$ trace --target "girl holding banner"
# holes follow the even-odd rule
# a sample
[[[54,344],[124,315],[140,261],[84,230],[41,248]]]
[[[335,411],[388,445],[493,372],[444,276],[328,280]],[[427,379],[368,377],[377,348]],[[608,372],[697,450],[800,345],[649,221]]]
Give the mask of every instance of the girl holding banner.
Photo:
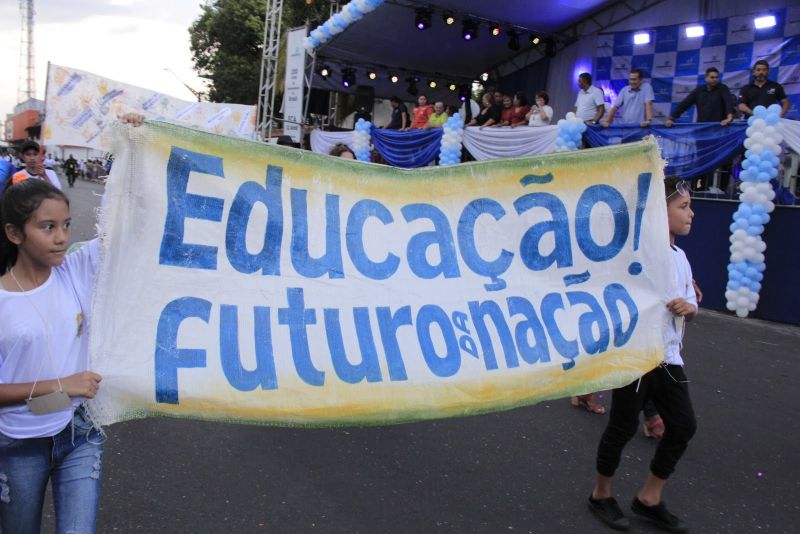
[[[39,180],[26,180],[8,188],[2,197],[0,245],[0,376],[0,531],[10,533],[39,532],[47,482],[52,481],[57,531],[94,532],[97,507],[104,435],[93,422],[83,403],[97,394],[101,377],[88,369],[88,322],[95,275],[99,261],[99,245],[96,239],[74,253],[66,255],[70,234],[70,213],[68,197],[49,183]]]

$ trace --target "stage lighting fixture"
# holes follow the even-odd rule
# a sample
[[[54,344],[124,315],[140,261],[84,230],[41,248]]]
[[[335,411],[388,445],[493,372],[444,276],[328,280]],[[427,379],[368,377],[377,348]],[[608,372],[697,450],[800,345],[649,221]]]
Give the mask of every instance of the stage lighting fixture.
[[[501,34],[501,30],[500,26],[496,24],[492,24],[490,27],[490,32],[492,36],[498,36]]]
[[[470,89],[468,85],[466,84],[461,84],[458,88],[458,93],[459,99],[462,103],[463,102],[467,101],[470,97]]]
[[[450,25],[454,24],[455,20],[454,14],[452,11],[446,10],[442,13],[443,22],[444,21],[446,25]]]
[[[419,8],[415,10],[415,25],[418,30],[425,30],[430,28],[433,11],[428,8]]]
[[[649,32],[640,32],[634,34],[633,39],[635,45],[642,45],[650,43],[650,36]]]
[[[428,84],[429,88],[434,89],[437,87],[437,82],[434,80],[432,79],[428,81]]]
[[[692,26],[687,26],[685,29],[685,34],[687,38],[691,38],[702,37],[705,33],[703,25],[694,25]]]
[[[330,71],[329,67],[325,65],[321,65],[318,71],[319,75],[324,79],[325,79],[330,75]]]
[[[395,74],[391,74],[389,78],[392,83],[396,83],[399,81],[399,77]]]
[[[344,87],[349,88],[355,85],[356,81],[355,70],[350,67],[342,69],[342,83]]]
[[[448,89],[453,92],[456,91],[457,87],[457,85],[453,82],[449,82],[448,85]]]
[[[377,77],[377,73],[374,71],[369,71],[368,74],[368,78],[371,80],[375,80]]]
[[[416,84],[416,80],[417,81],[415,77],[410,77],[405,80],[409,82],[407,88],[407,92],[415,97],[418,93],[418,89]]]
[[[541,38],[539,35],[535,34],[530,34],[529,38],[532,45],[537,45],[541,42]]]
[[[509,37],[508,48],[514,51],[519,51],[520,47],[519,33],[515,30],[509,30],[507,33]]]
[[[771,15],[766,16],[758,17],[754,19],[754,24],[756,29],[762,29],[776,26],[776,20],[775,16]]]
[[[462,36],[464,40],[471,41],[478,37],[478,24],[475,20],[471,19],[465,19],[462,24]]]
[[[555,57],[556,53],[556,43],[555,39],[551,38],[545,38],[545,56],[551,59]]]

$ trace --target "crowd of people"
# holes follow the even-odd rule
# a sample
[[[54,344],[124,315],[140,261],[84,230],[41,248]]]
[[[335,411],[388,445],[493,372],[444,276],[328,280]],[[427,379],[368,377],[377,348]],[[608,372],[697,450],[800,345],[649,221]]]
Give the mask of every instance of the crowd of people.
[[[735,119],[749,117],[756,106],[782,105],[782,116],[790,109],[790,103],[782,85],[769,79],[769,63],[765,60],[758,60],[752,67],[752,82],[742,88],[739,95],[733,95],[728,87],[721,82],[718,68],[710,67],[705,71],[705,85],[699,85],[687,95],[665,120],[664,124],[669,127],[692,106],[697,107],[697,122],[716,122],[725,127]],[[655,94],[651,84],[646,81],[644,71],[635,68],[630,71],[627,86],[621,89],[609,108],[602,89],[594,85],[591,74],[587,72],[581,73],[577,80],[579,89],[571,111],[588,125],[610,126],[614,122],[649,127],[653,121]],[[467,119],[466,126],[493,127],[545,126],[553,123],[553,109],[550,105],[550,98],[546,91],[536,91],[532,105],[523,93],[505,94],[499,89],[482,93],[479,114]],[[390,100],[392,111],[390,122],[384,128],[403,131],[441,127],[456,108],[438,100],[431,106],[426,95],[419,95],[411,113],[399,97],[393,96]]]

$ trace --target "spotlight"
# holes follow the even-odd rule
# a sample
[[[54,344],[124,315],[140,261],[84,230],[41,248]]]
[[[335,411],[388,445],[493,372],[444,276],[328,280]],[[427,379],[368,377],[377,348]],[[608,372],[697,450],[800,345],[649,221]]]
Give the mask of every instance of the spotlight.
[[[330,75],[330,71],[329,67],[325,65],[321,65],[318,71],[319,75],[324,79],[325,79]]]
[[[425,30],[430,28],[433,11],[428,8],[419,8],[415,10],[415,25],[418,30]]]
[[[501,30],[500,25],[492,23],[490,27],[490,32],[492,36],[498,36],[501,34]]]
[[[762,29],[776,26],[776,19],[774,15],[768,15],[760,17],[754,19],[754,25],[756,29]]]
[[[470,87],[466,84],[462,84],[458,86],[458,91],[459,101],[463,102],[467,101],[470,97]]]
[[[446,25],[450,25],[454,24],[455,20],[454,14],[452,11],[446,10],[442,13],[443,22],[444,21]]]
[[[650,43],[650,36],[649,32],[640,32],[634,34],[633,39],[635,45],[642,45]]]
[[[449,82],[448,85],[448,89],[453,92],[456,91],[457,87],[457,85],[453,82]]]
[[[530,37],[530,43],[533,45],[537,45],[541,42],[541,38],[539,35],[535,34],[530,34],[529,39]]]
[[[368,78],[371,80],[375,80],[377,77],[377,73],[374,71],[369,71],[368,74]]]
[[[471,41],[477,38],[478,24],[474,19],[465,19],[462,24],[462,36],[464,40]]]
[[[510,30],[507,32],[509,37],[508,48],[514,51],[519,51],[520,47],[519,33],[515,30]]]
[[[687,26],[685,29],[685,34],[687,38],[691,38],[702,37],[705,33],[703,25],[694,25],[692,26]]]
[[[437,87],[437,82],[434,80],[432,79],[428,81],[428,84],[429,88],[434,89]]]
[[[549,58],[554,58],[556,54],[556,43],[555,39],[551,38],[547,38],[545,41],[545,56]]]
[[[342,83],[345,88],[349,88],[355,85],[356,81],[355,72],[354,68],[348,67],[343,69],[342,70]]]
[[[418,93],[418,89],[416,84],[416,80],[417,81],[415,77],[410,77],[406,79],[409,83],[407,87],[407,92],[412,95],[416,96]]]
[[[396,83],[399,81],[399,77],[395,74],[391,74],[389,78],[392,83]]]

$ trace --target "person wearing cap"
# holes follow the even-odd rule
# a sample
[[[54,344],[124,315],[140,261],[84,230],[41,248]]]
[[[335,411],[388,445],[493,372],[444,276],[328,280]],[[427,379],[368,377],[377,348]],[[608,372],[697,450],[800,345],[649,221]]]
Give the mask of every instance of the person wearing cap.
[[[34,141],[26,141],[21,147],[20,152],[25,168],[14,174],[11,179],[11,184],[16,184],[27,179],[40,179],[48,181],[60,190],[63,188],[55,172],[50,169],[46,169],[41,156],[39,144]]]

